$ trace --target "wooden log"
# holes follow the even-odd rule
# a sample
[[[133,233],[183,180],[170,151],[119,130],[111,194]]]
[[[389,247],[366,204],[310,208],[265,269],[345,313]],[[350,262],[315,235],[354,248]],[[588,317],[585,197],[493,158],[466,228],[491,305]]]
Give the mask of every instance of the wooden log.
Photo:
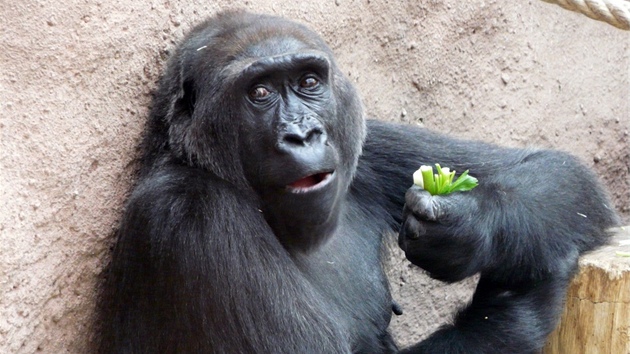
[[[630,257],[625,257],[621,255],[630,252],[630,225],[615,230],[615,234],[612,241],[609,245],[584,256],[580,260],[580,269],[570,286],[567,294],[565,310],[558,327],[549,337],[543,353],[548,354],[577,354],[581,353],[596,354],[630,354]]]

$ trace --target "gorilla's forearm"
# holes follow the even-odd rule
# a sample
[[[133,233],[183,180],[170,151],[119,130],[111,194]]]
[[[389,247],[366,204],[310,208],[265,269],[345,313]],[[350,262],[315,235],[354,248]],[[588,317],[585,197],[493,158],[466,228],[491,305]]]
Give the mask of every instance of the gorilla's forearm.
[[[574,157],[558,151],[541,150],[529,153],[517,164],[487,177],[480,199],[479,214],[486,216],[481,227],[492,232],[493,242],[492,260],[483,271],[496,277],[517,282],[521,279],[544,278],[548,273],[565,274],[572,271],[576,256],[604,244],[609,236],[607,229],[618,224],[618,219],[596,177]]]
[[[504,148],[485,143],[457,140],[422,129],[371,121],[368,125],[368,135],[360,165],[364,164],[381,177],[373,180],[379,184],[372,189],[383,193],[394,218],[401,221],[405,192],[412,184],[412,172],[422,164],[439,163],[461,172],[469,168],[471,174],[479,179],[479,187],[466,193],[475,203],[461,203],[454,212],[467,219],[463,222],[452,226],[451,232],[476,238],[476,242],[486,242],[490,247],[478,248],[475,257],[483,259],[476,271],[492,272],[505,280],[532,277],[532,270],[522,265],[534,265],[537,272],[555,272],[568,268],[561,260],[597,247],[606,241],[608,228],[619,222],[596,176],[574,157],[560,151],[515,149]],[[359,168],[358,180],[363,169]],[[446,253],[446,257],[458,256]]]

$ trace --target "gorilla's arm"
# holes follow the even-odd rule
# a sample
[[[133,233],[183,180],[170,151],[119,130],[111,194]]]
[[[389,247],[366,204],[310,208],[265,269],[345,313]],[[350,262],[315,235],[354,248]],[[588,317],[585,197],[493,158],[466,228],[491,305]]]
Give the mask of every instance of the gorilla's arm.
[[[256,198],[238,191],[229,184],[202,170],[183,166],[167,166],[145,176],[135,189],[127,205],[119,232],[119,238],[103,289],[98,331],[101,335],[98,353],[243,353],[247,352],[286,353],[312,352],[333,353],[350,352],[345,337],[320,298],[305,280],[267,225],[257,207]]]
[[[431,257],[436,249],[455,253],[435,256],[447,264],[434,265],[430,259],[423,265],[434,277],[447,281],[457,281],[481,271],[491,271],[504,280],[508,278],[513,282],[536,275],[529,270],[512,273],[534,263],[538,272],[562,270],[558,263],[567,256],[587,251],[604,243],[608,235],[605,230],[616,223],[617,219],[596,177],[573,157],[562,152],[545,150],[507,149],[480,142],[457,140],[419,128],[369,121],[368,134],[357,176],[359,180],[366,179],[360,175],[368,171],[377,177],[371,179],[373,191],[380,191],[387,200],[387,206],[395,221],[394,227],[405,224],[401,230],[414,244],[408,244],[413,261],[414,256]],[[479,179],[479,186],[471,191],[443,196],[431,196],[419,188],[412,188],[412,173],[421,165],[435,163],[462,172],[468,168],[471,174]],[[447,243],[443,235],[435,240],[430,236],[434,232],[455,237]],[[418,232],[426,234],[415,245]],[[410,217],[419,222],[409,222]],[[405,201],[408,206],[403,213]],[[408,235],[409,230],[416,235]]]
[[[363,182],[371,174],[372,191],[380,191],[392,218],[394,229],[400,231],[400,243],[410,261],[428,271],[432,277],[451,282],[481,272],[481,279],[471,305],[459,313],[453,325],[442,328],[409,352],[487,353],[492,352],[527,353],[540,349],[546,336],[555,326],[567,284],[576,267],[578,255],[605,243],[608,235],[605,229],[617,223],[616,215],[610,208],[606,196],[594,175],[573,157],[561,152],[544,150],[507,149],[484,143],[458,140],[417,128],[369,121],[367,138],[356,179]],[[467,169],[479,180],[479,186],[471,191],[443,196],[431,196],[420,188],[412,187],[412,174],[421,164],[436,164],[462,172]]]

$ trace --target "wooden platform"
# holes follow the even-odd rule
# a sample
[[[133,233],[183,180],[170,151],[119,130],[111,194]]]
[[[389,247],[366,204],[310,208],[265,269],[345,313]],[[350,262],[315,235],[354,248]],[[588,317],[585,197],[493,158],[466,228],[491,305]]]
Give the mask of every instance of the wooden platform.
[[[543,353],[552,354],[630,354],[630,257],[621,256],[618,252],[626,253],[630,251],[630,225],[615,230],[615,235],[611,244],[585,256],[580,261],[580,271],[570,286],[567,297],[565,310],[558,328],[550,336]]]

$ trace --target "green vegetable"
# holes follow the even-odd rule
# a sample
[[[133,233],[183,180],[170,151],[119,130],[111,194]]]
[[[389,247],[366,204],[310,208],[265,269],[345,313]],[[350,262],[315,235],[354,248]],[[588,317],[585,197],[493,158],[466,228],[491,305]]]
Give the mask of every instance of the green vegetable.
[[[616,255],[623,257],[630,257],[630,252],[618,251],[616,251]]]
[[[432,166],[426,165],[421,166],[413,175],[414,184],[426,190],[433,195],[442,195],[460,191],[468,191],[474,188],[478,185],[478,180],[474,177],[468,175],[468,170],[461,174],[458,178],[454,180],[455,172],[457,171],[452,171],[448,168],[443,168],[438,164],[436,164],[438,174],[434,174]]]

